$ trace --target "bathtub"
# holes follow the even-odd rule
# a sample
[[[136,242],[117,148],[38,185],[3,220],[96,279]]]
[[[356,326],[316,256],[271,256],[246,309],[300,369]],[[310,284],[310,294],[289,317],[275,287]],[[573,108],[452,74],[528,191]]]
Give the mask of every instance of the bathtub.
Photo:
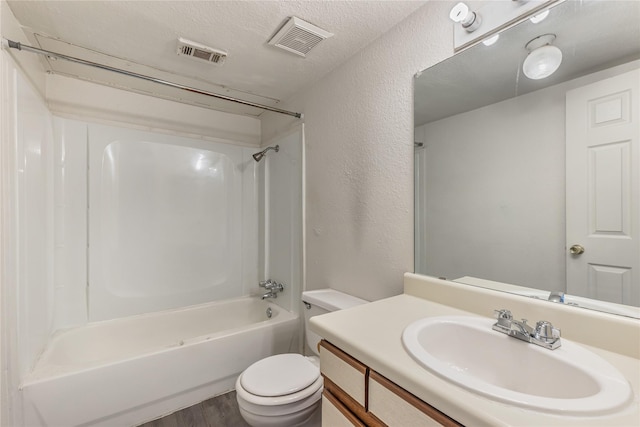
[[[236,377],[252,363],[267,356],[296,350],[299,322],[297,316],[272,303],[247,297],[237,299],[95,323],[54,334],[46,349],[22,385],[24,426],[74,426],[78,425],[113,426],[136,425],[233,389]]]

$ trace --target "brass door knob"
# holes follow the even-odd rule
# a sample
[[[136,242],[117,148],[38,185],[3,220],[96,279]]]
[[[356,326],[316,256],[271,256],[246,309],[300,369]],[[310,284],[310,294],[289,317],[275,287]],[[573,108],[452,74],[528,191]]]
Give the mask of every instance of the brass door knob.
[[[575,244],[570,247],[569,252],[573,255],[579,255],[585,252],[585,250],[583,246],[576,244]]]

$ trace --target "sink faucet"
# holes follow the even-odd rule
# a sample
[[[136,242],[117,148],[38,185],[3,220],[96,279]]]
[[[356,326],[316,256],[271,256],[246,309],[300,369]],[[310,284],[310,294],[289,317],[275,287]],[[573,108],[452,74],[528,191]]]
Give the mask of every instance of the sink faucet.
[[[549,301],[560,303],[564,303],[565,298],[565,294],[562,292],[550,292],[550,294],[548,298],[548,302]]]
[[[510,311],[505,309],[494,311],[494,315],[498,320],[492,327],[492,329],[518,339],[553,350],[561,346],[560,337],[560,330],[554,327],[550,322],[542,320],[537,322],[535,328],[528,325],[526,319],[519,320],[514,320]]]
[[[267,291],[262,295],[261,299],[272,298],[277,298],[278,292],[283,292],[284,288],[284,285],[268,279],[269,280],[259,282],[259,286],[264,287]]]

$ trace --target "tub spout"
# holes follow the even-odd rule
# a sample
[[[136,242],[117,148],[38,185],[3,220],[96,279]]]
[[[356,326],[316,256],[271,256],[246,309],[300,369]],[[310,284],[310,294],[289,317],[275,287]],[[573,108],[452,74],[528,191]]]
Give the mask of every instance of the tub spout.
[[[277,293],[270,290],[269,292],[264,293],[261,297],[262,300],[269,298],[277,298]]]
[[[271,298],[277,298],[278,292],[283,292],[284,288],[284,285],[279,283],[269,281],[266,286],[267,292],[263,294],[261,298],[264,300],[264,299]]]

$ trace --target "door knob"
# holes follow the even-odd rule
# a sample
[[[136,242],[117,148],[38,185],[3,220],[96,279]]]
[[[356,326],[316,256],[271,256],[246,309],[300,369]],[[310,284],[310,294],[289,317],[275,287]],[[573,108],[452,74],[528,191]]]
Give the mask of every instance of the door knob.
[[[570,247],[569,252],[573,255],[579,255],[585,252],[585,250],[583,246],[576,244],[575,244]]]

